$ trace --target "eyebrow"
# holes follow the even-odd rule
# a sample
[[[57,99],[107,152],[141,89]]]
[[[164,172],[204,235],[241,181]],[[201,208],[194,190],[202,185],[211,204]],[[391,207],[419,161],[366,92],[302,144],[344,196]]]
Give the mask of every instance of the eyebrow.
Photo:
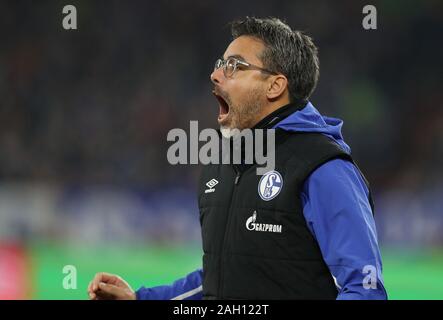
[[[238,54],[233,54],[235,55],[231,55],[229,56],[225,59],[224,58],[222,57],[223,60],[227,60],[226,59],[231,58],[236,58],[243,61],[246,61],[246,59],[242,56]]]

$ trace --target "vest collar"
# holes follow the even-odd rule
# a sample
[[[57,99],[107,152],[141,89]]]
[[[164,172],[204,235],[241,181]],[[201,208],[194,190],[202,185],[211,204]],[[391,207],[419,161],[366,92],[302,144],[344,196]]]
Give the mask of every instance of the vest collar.
[[[279,108],[264,118],[255,125],[252,129],[268,129],[273,127],[279,122],[286,118],[290,115],[295,112],[303,109],[306,105],[308,101],[302,100],[298,100],[293,102]]]

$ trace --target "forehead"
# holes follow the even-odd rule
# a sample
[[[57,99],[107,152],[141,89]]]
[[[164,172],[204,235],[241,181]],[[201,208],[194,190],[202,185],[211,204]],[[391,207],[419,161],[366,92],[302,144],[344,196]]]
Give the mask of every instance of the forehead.
[[[240,36],[232,41],[227,48],[224,54],[224,59],[225,59],[231,56],[235,56],[239,58],[242,58],[246,61],[250,63],[255,64],[260,66],[262,64],[259,58],[260,54],[261,54],[265,47],[262,41],[256,38],[248,36]]]

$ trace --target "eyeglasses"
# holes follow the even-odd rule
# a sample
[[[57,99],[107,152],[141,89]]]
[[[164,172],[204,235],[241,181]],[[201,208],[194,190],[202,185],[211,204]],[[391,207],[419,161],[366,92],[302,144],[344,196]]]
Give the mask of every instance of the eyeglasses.
[[[251,69],[258,70],[262,72],[274,75],[277,75],[277,73],[257,66],[244,61],[238,59],[234,57],[230,57],[225,60],[221,59],[218,59],[215,63],[214,70],[216,70],[222,67],[223,67],[223,70],[225,77],[231,77],[236,71],[238,67],[239,66],[240,66]]]

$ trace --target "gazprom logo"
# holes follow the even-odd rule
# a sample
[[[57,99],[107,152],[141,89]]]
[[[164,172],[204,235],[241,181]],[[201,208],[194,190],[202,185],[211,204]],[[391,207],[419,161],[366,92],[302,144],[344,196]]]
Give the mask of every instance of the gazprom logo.
[[[276,197],[280,192],[282,188],[283,184],[283,180],[281,174],[276,171],[271,171],[264,174],[260,180],[258,186],[258,192],[262,200],[269,201]]]
[[[282,225],[271,224],[265,223],[258,223],[256,222],[257,218],[257,211],[254,211],[252,216],[247,219],[246,224],[246,229],[250,231],[267,232],[278,233],[282,233]]]

